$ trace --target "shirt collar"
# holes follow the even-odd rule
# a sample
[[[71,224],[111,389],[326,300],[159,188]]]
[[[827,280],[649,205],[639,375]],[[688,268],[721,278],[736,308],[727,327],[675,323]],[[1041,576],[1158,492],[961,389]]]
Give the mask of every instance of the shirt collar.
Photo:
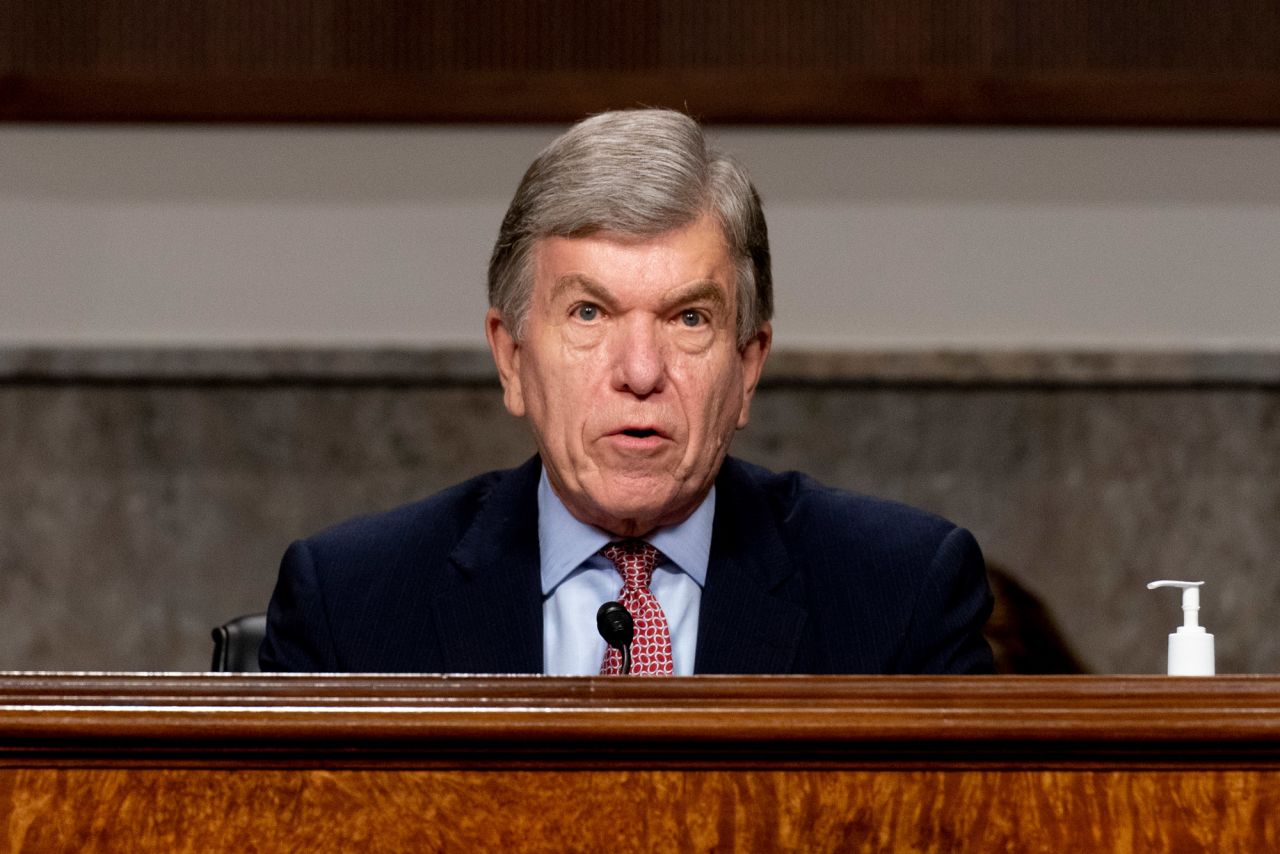
[[[544,467],[540,477],[538,492],[538,523],[542,590],[544,595],[549,594],[575,570],[616,537],[603,530],[575,519],[551,487]],[[663,554],[667,560],[689,576],[700,586],[704,586],[708,564],[715,504],[715,489],[714,484],[707,496],[687,519],[677,524],[658,529],[643,538]]]

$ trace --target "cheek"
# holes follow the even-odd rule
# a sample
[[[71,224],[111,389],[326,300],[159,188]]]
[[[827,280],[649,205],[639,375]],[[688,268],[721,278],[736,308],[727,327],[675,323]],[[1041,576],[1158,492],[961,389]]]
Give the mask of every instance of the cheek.
[[[715,367],[700,363],[683,373],[684,381],[682,385],[684,406],[691,430],[702,434],[701,441],[706,444],[712,444],[723,435],[732,433],[737,423],[742,402],[742,385],[740,373],[732,363]]]
[[[589,361],[571,357],[555,359],[555,364],[534,366],[526,376],[523,385],[524,397],[531,421],[547,443],[559,446],[575,444],[583,422],[589,417],[593,404],[592,396],[589,392],[591,380],[587,370]]]

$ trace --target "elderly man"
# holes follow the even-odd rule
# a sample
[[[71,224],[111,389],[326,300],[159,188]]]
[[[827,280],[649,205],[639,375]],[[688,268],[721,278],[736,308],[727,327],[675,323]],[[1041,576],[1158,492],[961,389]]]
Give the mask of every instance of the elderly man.
[[[757,193],[742,167],[708,147],[696,122],[671,110],[609,112],[583,121],[552,143],[528,169],[502,224],[490,264],[486,330],[509,412],[529,421],[539,454],[518,469],[485,474],[410,506],[340,525],[287,550],[271,605],[261,660],[265,670],[591,674],[620,672],[622,660],[597,631],[597,608],[618,599],[635,620],[632,673],[958,673],[990,671],[993,663],[981,630],[991,606],[981,554],[969,532],[921,511],[828,488],[796,473],[775,474],[726,456],[733,433],[747,424],[752,397],[771,346],[772,288],[766,226]]]

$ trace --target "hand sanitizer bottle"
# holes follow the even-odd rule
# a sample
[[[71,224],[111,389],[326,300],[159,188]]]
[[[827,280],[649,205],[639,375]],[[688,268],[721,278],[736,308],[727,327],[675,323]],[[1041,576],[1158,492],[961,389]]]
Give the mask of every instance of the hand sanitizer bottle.
[[[1199,594],[1203,581],[1191,582],[1167,580],[1160,580],[1147,584],[1148,589],[1171,587],[1183,589],[1182,606],[1184,614],[1184,623],[1168,636],[1168,674],[1183,676],[1211,676],[1215,674],[1214,637],[1198,624]]]

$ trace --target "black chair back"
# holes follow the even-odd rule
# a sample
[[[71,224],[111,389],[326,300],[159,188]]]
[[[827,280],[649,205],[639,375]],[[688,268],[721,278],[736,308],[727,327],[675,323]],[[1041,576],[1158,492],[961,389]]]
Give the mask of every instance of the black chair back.
[[[237,617],[212,630],[214,647],[211,670],[217,672],[259,672],[258,651],[266,632],[266,614],[260,613]]]

